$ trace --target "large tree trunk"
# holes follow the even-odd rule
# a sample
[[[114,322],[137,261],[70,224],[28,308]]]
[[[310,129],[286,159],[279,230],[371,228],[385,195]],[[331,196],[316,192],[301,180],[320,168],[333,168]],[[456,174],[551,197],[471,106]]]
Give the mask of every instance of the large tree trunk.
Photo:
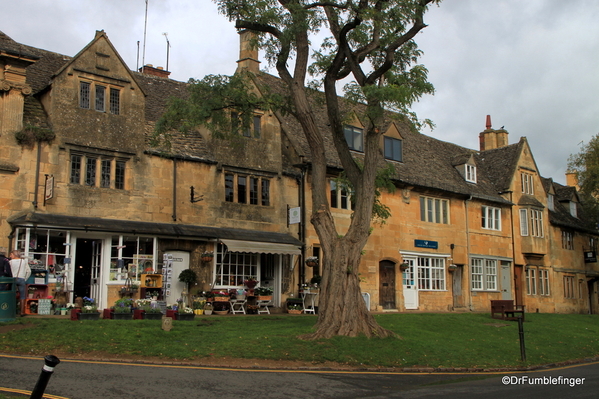
[[[354,337],[361,335],[368,337],[386,337],[394,334],[392,332],[381,327],[367,308],[361,293],[359,284],[358,269],[360,261],[360,252],[347,238],[331,238],[332,244],[325,253],[326,255],[322,269],[322,278],[318,309],[318,319],[315,332],[300,337],[304,339],[312,339],[329,338],[339,335]]]

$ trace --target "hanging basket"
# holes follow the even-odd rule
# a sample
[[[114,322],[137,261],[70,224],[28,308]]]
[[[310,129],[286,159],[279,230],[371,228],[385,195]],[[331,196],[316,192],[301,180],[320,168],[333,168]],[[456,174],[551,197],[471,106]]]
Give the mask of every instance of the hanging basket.
[[[457,268],[457,266],[453,264],[452,264],[448,266],[448,271],[450,272],[454,272]]]
[[[207,263],[212,261],[213,259],[213,257],[211,256],[205,256],[201,257],[201,259],[202,261]]]
[[[400,269],[401,271],[405,271],[411,266],[407,263],[403,263],[401,264],[400,265]]]

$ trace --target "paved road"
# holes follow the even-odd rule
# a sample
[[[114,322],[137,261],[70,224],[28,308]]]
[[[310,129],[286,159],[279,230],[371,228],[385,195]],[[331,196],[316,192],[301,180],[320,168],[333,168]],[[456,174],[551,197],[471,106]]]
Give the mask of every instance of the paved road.
[[[405,374],[287,371],[233,370],[195,367],[70,361],[64,360],[57,366],[45,393],[69,399],[129,398],[142,399],[230,398],[259,399],[346,398],[488,398],[492,399],[519,398],[597,398],[599,390],[599,363],[530,373],[510,373],[503,375],[469,374]],[[0,392],[5,388],[32,390],[43,367],[43,358],[0,357]],[[575,385],[560,384],[565,378],[578,380],[568,380]]]

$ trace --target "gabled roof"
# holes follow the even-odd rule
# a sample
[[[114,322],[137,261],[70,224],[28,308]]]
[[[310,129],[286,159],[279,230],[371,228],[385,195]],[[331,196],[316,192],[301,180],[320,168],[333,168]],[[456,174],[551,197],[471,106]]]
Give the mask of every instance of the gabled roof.
[[[498,192],[502,192],[509,191],[513,177],[515,173],[524,144],[524,139],[521,139],[518,143],[494,149],[483,151],[477,154],[476,159],[479,172],[492,182]]]

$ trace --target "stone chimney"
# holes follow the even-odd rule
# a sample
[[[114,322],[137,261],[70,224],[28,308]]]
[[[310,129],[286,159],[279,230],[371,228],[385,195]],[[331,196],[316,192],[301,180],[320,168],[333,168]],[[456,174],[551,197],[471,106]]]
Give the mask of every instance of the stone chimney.
[[[579,183],[578,180],[577,173],[572,171],[566,171],[565,175],[566,177],[566,185],[571,187],[575,187],[578,192],[580,189]]]
[[[240,38],[240,57],[238,61],[237,71],[246,70],[253,73],[257,74],[259,70],[260,61],[258,59],[258,49],[257,45],[253,42],[255,39],[255,35],[252,31],[244,30],[239,32]]]
[[[146,64],[146,65],[140,68],[139,71],[140,73],[155,76],[163,78],[168,78],[171,73],[171,72],[164,70],[163,67],[155,67],[154,68],[152,64]]]
[[[492,129],[491,116],[487,114],[486,121],[486,129],[479,134],[480,147],[480,151],[482,151],[508,146],[508,132],[502,128],[497,130]]]

